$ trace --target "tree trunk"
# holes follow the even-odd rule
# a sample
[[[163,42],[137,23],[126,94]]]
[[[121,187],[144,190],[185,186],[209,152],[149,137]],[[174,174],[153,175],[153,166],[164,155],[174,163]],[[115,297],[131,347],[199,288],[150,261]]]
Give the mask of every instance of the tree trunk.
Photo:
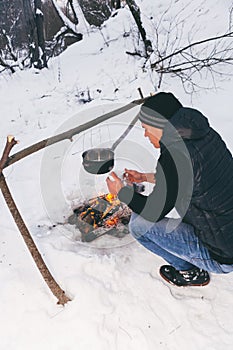
[[[152,45],[151,41],[147,39],[146,34],[146,32],[142,24],[141,17],[140,8],[139,8],[134,0],[126,0],[126,4],[127,4],[134,18],[140,34],[144,43],[146,56],[148,56],[149,52],[150,54],[152,50]]]
[[[75,13],[75,16],[78,20],[78,30],[83,33],[85,33],[89,30],[90,26],[85,17],[82,9],[80,5],[78,0],[70,0],[70,3],[72,3],[72,6]]]
[[[59,34],[56,36],[56,40],[63,38],[64,40],[65,48],[75,42],[82,40],[83,36],[83,34],[86,34],[89,30],[90,26],[88,22],[87,22],[85,18],[82,10],[77,0],[68,0],[66,4],[70,6],[74,18],[73,21],[68,17],[70,16],[65,15],[60,7],[57,2],[57,0],[52,0],[52,3],[57,13],[67,29],[68,30],[60,30]]]
[[[31,2],[30,0],[22,0],[23,2],[23,9],[26,25],[27,23],[27,31],[29,35],[30,39],[30,44],[34,39],[35,23],[34,18],[33,11],[32,7]]]
[[[30,56],[30,63],[32,66],[35,60],[36,62],[36,57],[35,49],[36,45],[34,44],[36,40],[36,28],[35,19],[33,13],[32,5],[30,0],[23,0],[23,9],[26,26],[26,30],[28,34],[28,41]]]
[[[41,0],[34,0],[35,14],[36,34],[37,32],[36,39],[36,49],[37,63],[36,61],[34,65],[38,67],[37,68],[41,69],[47,67],[47,62],[46,57],[45,46],[44,31],[43,20],[43,16]]]
[[[119,0],[112,0],[111,3],[112,7],[116,9],[120,9],[121,7],[121,1]]]

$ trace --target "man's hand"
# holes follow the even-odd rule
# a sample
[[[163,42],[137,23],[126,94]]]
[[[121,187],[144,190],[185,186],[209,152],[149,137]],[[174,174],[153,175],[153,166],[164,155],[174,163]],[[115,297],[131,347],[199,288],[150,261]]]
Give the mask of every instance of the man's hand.
[[[112,180],[108,177],[106,180],[109,192],[114,195],[118,195],[118,193],[123,186],[124,186],[123,183],[119,177],[113,172],[112,171],[110,175],[112,176],[113,180]]]
[[[144,173],[139,172],[135,170],[133,170],[125,169],[124,175],[123,175],[125,180],[130,183],[136,182],[137,183],[143,182],[146,181],[146,178]]]
[[[137,183],[144,182],[155,183],[155,174],[153,173],[142,173],[135,170],[133,170],[125,169],[124,175],[123,175],[125,180],[129,183],[133,183],[133,182]]]

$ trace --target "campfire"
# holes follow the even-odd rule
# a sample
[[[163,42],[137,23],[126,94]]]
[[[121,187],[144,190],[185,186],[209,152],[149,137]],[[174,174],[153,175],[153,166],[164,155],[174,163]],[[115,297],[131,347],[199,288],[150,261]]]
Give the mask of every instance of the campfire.
[[[68,218],[68,223],[76,226],[80,230],[81,234],[81,240],[84,242],[90,242],[99,237],[105,234],[108,234],[120,238],[124,237],[125,234],[128,234],[128,225],[131,215],[131,211],[125,204],[120,202],[116,196],[109,193],[107,194],[101,195],[91,199],[81,204],[73,210],[73,214]]]

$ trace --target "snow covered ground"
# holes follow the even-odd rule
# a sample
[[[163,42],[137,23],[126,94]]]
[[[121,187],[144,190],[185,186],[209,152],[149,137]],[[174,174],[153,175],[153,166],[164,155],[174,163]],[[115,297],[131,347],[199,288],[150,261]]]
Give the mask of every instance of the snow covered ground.
[[[81,165],[81,151],[96,145],[111,145],[136,113],[138,107],[104,124],[75,137],[73,142],[66,141],[38,152],[16,163],[4,171],[9,186],[25,221],[46,263],[56,280],[72,299],[65,307],[59,306],[40,275],[24,243],[1,195],[0,206],[1,217],[0,254],[0,306],[0,350],[7,350],[88,350],[144,350],[160,349],[177,350],[188,348],[192,350],[231,350],[233,341],[232,325],[233,321],[232,310],[233,275],[212,275],[210,284],[205,287],[179,288],[168,285],[159,278],[158,269],[163,261],[142,247],[129,235],[122,239],[104,236],[89,244],[80,242],[78,233],[70,226],[59,225],[52,227],[56,222],[63,222],[72,211],[72,207],[82,199],[107,190],[104,176],[94,176],[86,174]],[[144,96],[155,91],[157,76],[141,68],[144,60],[124,53],[133,49],[138,42],[134,24],[127,9],[120,9],[117,15],[105,23],[101,31],[93,29],[85,35],[84,40],[69,48],[60,56],[50,61],[49,69],[41,71],[33,70],[0,76],[1,119],[0,146],[3,150],[7,134],[13,134],[20,143],[13,148],[13,153],[43,139],[83,123],[140,97],[137,88],[141,86]],[[198,108],[209,118],[210,124],[219,131],[229,147],[233,152],[232,129],[232,83],[230,79],[216,82],[220,89],[203,90],[193,95],[186,94],[178,80],[167,76],[161,90],[173,92],[184,105]],[[189,1],[175,0],[163,19],[164,23],[185,7],[184,13],[193,14],[185,23],[187,34],[194,23],[200,28],[200,32],[192,32],[192,37],[203,38],[216,32],[221,33],[227,28],[229,1]],[[155,158],[158,154],[144,138],[139,123],[116,151],[117,157],[116,170],[119,174],[127,166],[147,171],[153,170]],[[139,4],[144,15],[144,23],[152,40],[154,30],[149,18],[162,14],[171,2],[165,1],[153,2],[149,0],[140,0]],[[83,102],[91,96],[91,103]],[[210,79],[203,82],[210,86]]]

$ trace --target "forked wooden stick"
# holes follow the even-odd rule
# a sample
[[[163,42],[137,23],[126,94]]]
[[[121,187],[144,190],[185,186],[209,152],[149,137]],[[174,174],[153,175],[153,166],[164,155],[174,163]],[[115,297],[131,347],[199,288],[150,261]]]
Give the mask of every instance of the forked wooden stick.
[[[2,171],[7,160],[10,152],[14,145],[18,143],[13,136],[8,136],[5,148],[3,152],[2,157],[0,161],[0,187],[4,198],[9,209],[20,232],[40,272],[45,281],[50,289],[54,295],[58,300],[58,304],[65,304],[71,300],[60,287],[54,279],[42,258],[40,253],[37,248],[28,230],[11,194]]]
[[[6,144],[3,152],[2,157],[0,161],[0,174],[1,174],[4,167],[7,162],[9,155],[10,152],[14,145],[18,143],[12,135],[8,135]]]

